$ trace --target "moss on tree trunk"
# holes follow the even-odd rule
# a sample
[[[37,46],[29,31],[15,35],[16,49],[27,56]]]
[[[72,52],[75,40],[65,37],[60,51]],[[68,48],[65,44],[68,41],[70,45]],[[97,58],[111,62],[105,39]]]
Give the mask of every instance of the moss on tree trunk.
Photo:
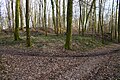
[[[71,49],[72,45],[71,47],[72,37],[72,17],[73,11],[72,13],[73,9],[73,0],[68,0],[67,11],[67,33],[66,38],[65,49]]]
[[[20,39],[19,36],[19,15],[20,9],[19,8],[20,4],[20,0],[16,0],[16,6],[15,19],[15,27],[14,36],[14,40],[17,41]]]

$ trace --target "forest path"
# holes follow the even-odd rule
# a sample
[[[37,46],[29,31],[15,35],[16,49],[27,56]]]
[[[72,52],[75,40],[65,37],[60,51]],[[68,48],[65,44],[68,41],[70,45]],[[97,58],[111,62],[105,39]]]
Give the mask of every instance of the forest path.
[[[2,64],[4,65],[6,74],[0,75],[6,77],[12,80],[89,80],[101,80],[105,79],[106,80],[119,79],[120,77],[120,46],[118,45],[114,45],[114,46],[101,49],[94,50],[90,52],[80,53],[76,52],[75,54],[65,54],[67,53],[61,54],[55,54],[39,51],[38,52],[30,51],[31,52],[18,50],[8,48],[4,49],[1,48],[0,51],[1,56],[2,54]]]

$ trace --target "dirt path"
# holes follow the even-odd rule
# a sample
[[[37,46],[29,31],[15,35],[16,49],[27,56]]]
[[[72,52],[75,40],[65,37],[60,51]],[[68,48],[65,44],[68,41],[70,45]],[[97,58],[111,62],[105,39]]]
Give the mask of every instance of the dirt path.
[[[119,45],[115,48],[111,47],[104,50],[102,49],[92,51],[94,52],[78,53],[78,52],[74,54],[67,53],[69,54],[64,55],[61,53],[56,55],[51,53],[43,52],[42,51],[38,52],[30,51],[30,52],[12,49],[7,49],[9,48],[3,49],[1,47],[0,52],[1,56],[2,54],[2,64],[4,65],[5,69],[4,73],[1,76],[7,79],[14,80],[109,80],[120,79],[120,72],[118,72],[119,70],[118,71],[120,64],[120,49]]]

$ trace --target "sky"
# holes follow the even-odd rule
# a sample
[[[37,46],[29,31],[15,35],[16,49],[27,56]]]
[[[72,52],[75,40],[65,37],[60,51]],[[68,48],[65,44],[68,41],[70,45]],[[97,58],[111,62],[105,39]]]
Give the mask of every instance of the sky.
[[[79,5],[78,0],[74,0],[74,5],[78,5],[76,6],[75,6],[73,10],[75,11],[73,12],[77,12],[79,8]],[[108,6],[110,5],[111,7],[112,3],[113,0],[107,0],[106,4],[106,8],[110,7]],[[2,8],[2,10],[6,10],[5,7],[5,1],[7,0],[0,0],[0,2],[2,2],[3,3]],[[52,7],[51,6],[50,0],[49,1],[47,0],[48,9],[51,9],[48,7]],[[35,3],[33,2],[37,0],[30,0],[31,3]],[[25,3],[25,0],[23,0],[23,3]],[[62,3],[62,0],[61,1],[61,3]],[[15,1],[16,0],[14,0],[14,1]],[[98,1],[99,0],[97,0],[97,1]],[[78,6],[78,7],[77,8],[77,6]],[[61,5],[62,5],[62,4],[61,4]]]
[[[79,18],[79,2],[78,1],[80,0],[73,0],[74,4],[73,5],[73,19],[78,18]],[[112,4],[113,0],[107,0],[106,4],[105,5],[105,12],[104,16],[108,15],[106,16],[108,16],[111,14],[111,10],[109,14],[108,13],[108,8],[112,8]],[[2,16],[4,16],[4,18],[7,14],[6,5],[5,4],[6,0],[0,0],[0,2],[4,3],[2,5]],[[46,0],[47,2],[47,17],[48,19],[48,15],[49,13],[52,17],[52,11],[51,13],[52,9],[51,8],[51,4],[50,0]],[[33,5],[35,1],[38,1],[36,0],[30,0],[30,6],[32,6]],[[22,0],[24,5],[23,5],[25,8],[25,0]],[[107,17],[103,17],[106,19],[104,20],[109,20],[110,17],[106,18]],[[63,0],[61,0],[61,8],[62,6],[62,4]],[[97,1],[97,7],[100,7],[98,5],[98,0]],[[62,14],[62,8],[61,9],[61,16]],[[98,8],[97,9],[97,15],[98,13]],[[67,4],[67,0],[66,1],[66,6]],[[91,6],[91,2],[89,3]],[[15,0],[14,0],[14,4],[15,2]],[[93,0],[88,0],[91,1],[92,1]],[[35,3],[38,4],[38,2]],[[25,14],[25,9],[24,12]],[[66,13],[67,15],[67,10]],[[104,1],[106,0],[102,0]],[[15,6],[15,4],[13,5]],[[14,8],[15,11],[15,7]],[[116,3],[116,0],[115,1]],[[116,5],[116,4],[115,3],[115,5]],[[115,9],[115,6],[114,7]],[[24,18],[24,20],[25,20],[25,19]]]
[[[77,16],[78,17],[79,16],[79,3],[78,2],[79,0],[73,0],[74,4],[73,4],[74,8],[73,8],[73,14],[75,18]],[[112,2],[113,0],[107,0],[106,4],[105,4],[105,12],[107,13],[108,12],[108,9],[110,7],[111,8],[112,7]],[[6,11],[6,5],[5,5],[5,2],[6,0],[0,0],[0,2],[2,2],[3,4],[2,4],[2,15],[6,15],[7,11]],[[48,7],[47,7],[47,16],[49,12],[50,14],[53,14],[51,12],[52,9],[51,9],[51,3],[50,0],[47,0],[47,5]],[[37,1],[37,0],[30,0],[30,5],[32,5],[34,3],[34,1]],[[25,0],[23,0],[24,5],[23,5],[25,7]],[[62,2],[63,0],[61,0],[61,6],[62,6]],[[98,7],[98,3],[97,3],[97,7]],[[66,2],[66,5],[67,5],[67,2]],[[61,11],[62,11],[62,8],[61,8]],[[89,3],[90,5],[92,4]],[[62,12],[61,12],[62,15]],[[15,0],[14,1],[15,2]],[[98,0],[97,1],[98,2]],[[15,6],[15,4],[14,5]],[[66,0],[67,1],[67,0]],[[104,1],[104,0],[103,0]],[[116,0],[115,0],[116,1]],[[37,3],[37,2],[36,2]]]

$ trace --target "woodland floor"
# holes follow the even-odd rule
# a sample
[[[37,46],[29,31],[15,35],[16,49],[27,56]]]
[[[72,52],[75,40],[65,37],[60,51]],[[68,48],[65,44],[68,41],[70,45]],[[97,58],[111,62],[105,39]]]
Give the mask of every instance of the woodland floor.
[[[93,42],[88,38],[75,38],[74,37],[75,41],[73,41],[73,50],[67,51],[69,50],[64,50],[63,46],[64,44],[64,38],[60,39],[57,37],[47,37],[42,36],[42,38],[38,38],[34,37],[33,41],[32,39],[33,45],[30,49],[22,46],[25,45],[25,41],[21,39],[20,43],[18,42],[12,42],[12,37],[8,36],[0,36],[0,57],[1,55],[0,62],[0,80],[120,80],[120,45],[118,44],[103,45],[97,41],[94,40]],[[81,40],[86,42],[80,42]],[[97,42],[99,43],[95,44],[93,44]],[[82,47],[78,47],[82,45]]]

